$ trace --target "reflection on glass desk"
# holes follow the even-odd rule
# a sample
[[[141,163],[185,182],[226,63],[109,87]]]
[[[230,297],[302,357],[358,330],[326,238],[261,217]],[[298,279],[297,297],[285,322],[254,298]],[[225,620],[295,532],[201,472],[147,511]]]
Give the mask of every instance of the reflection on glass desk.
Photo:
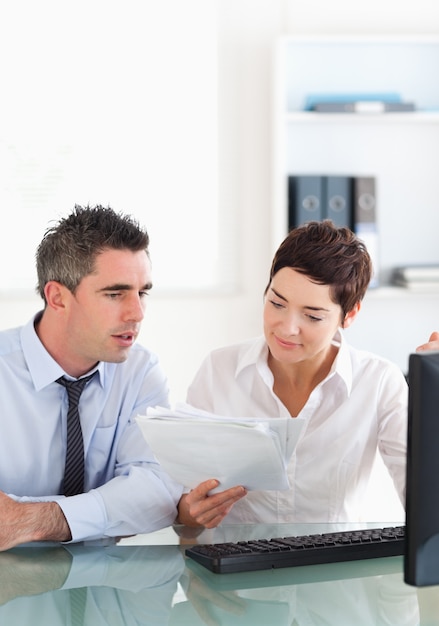
[[[439,587],[417,589],[403,583],[403,557],[398,557],[221,575],[214,574],[183,556],[185,548],[193,544],[298,535],[352,528],[352,524],[314,525],[230,525],[197,534],[180,527],[128,538],[115,542],[106,541],[72,545],[31,544],[0,553],[0,624],[93,626],[108,625],[188,626],[319,626],[326,625],[349,626],[396,626],[439,625]]]

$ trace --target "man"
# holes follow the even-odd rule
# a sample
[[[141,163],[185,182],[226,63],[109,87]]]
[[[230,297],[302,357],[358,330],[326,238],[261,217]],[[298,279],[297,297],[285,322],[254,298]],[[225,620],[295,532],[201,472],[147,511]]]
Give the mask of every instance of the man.
[[[47,231],[37,250],[38,290],[44,301],[44,308],[25,326],[0,332],[1,437],[0,442],[0,551],[30,541],[79,541],[106,536],[119,536],[151,531],[170,525],[175,521],[182,488],[166,475],[155,460],[134,419],[149,406],[169,405],[167,381],[154,354],[135,343],[144,314],[146,299],[152,286],[147,233],[131,218],[100,206],[84,208],[77,206],[69,216]],[[180,506],[182,522],[197,525],[188,512],[195,500],[203,500],[201,508],[219,507],[219,517],[230,505],[230,493],[204,501],[210,484],[200,486],[191,496],[183,496]],[[76,435],[74,448],[67,444],[67,417],[80,413],[82,433]],[[79,484],[68,488],[66,448],[76,464],[72,475]],[[82,377],[81,390],[71,402],[70,388]],[[78,456],[76,449],[78,445],[84,449]]]

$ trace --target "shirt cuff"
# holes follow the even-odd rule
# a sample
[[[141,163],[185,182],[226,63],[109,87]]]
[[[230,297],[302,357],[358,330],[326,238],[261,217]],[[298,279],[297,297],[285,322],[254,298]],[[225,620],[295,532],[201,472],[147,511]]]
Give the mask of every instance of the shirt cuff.
[[[104,537],[108,524],[108,520],[104,504],[100,495],[95,489],[87,493],[69,497],[57,501],[64,514],[70,528],[71,536],[71,542],[75,542]]]

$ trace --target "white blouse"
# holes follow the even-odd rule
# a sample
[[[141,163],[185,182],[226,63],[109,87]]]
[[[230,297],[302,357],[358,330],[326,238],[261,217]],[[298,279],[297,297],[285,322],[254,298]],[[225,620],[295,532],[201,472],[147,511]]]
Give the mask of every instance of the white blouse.
[[[283,491],[252,491],[234,506],[226,519],[227,523],[272,523],[370,521],[362,519],[362,503],[372,469],[377,449],[389,471],[402,503],[404,504],[408,389],[403,373],[396,365],[381,357],[349,346],[340,330],[334,339],[339,351],[328,376],[314,389],[299,416],[305,419],[305,424],[288,467],[290,489]],[[220,415],[264,417],[288,416],[289,412],[273,391],[273,376],[267,364],[268,349],[264,337],[215,350],[205,359],[188,391],[187,402],[194,406]]]

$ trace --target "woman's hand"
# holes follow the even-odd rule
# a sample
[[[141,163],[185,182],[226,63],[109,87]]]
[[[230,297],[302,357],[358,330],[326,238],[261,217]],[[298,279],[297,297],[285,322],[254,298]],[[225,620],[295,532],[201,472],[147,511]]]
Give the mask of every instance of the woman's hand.
[[[428,342],[419,346],[416,348],[416,352],[418,352],[430,350],[439,350],[439,332],[436,331],[431,334]]]

